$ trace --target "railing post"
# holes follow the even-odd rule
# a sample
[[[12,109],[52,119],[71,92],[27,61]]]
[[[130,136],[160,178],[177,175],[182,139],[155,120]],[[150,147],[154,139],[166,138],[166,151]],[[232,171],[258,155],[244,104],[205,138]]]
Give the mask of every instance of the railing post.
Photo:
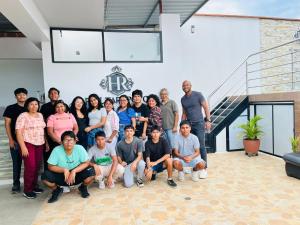
[[[249,95],[248,88],[248,62],[246,59],[246,65],[245,63],[246,69],[246,95],[248,96]]]
[[[294,52],[292,49],[291,56],[291,68],[292,82],[292,89],[293,91],[295,87],[294,80]]]

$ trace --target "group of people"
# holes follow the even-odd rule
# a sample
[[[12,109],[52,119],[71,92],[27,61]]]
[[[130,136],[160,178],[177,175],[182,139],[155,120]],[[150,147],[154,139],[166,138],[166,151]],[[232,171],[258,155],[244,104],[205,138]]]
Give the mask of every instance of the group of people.
[[[100,190],[106,187],[113,188],[117,180],[122,180],[125,187],[132,187],[136,181],[137,186],[142,187],[145,180],[152,181],[156,179],[156,175],[166,169],[167,173],[167,184],[173,187],[177,186],[172,177],[173,168],[178,170],[178,181],[184,181],[184,168],[192,168],[192,180],[197,181],[201,178],[207,178],[207,154],[205,148],[205,128],[210,129],[210,114],[207,102],[200,92],[192,91],[191,81],[183,81],[182,88],[185,93],[181,100],[182,112],[179,134],[177,131],[179,119],[178,107],[175,101],[169,99],[168,89],[163,88],[160,92],[160,98],[154,94],[148,94],[146,104],[142,103],[143,95],[141,90],[132,91],[132,105],[129,97],[125,95],[119,96],[118,108],[114,110],[114,101],[109,98],[105,99],[103,107],[101,100],[97,94],[92,94],[88,97],[87,104],[83,98],[79,96],[75,97],[69,106],[59,99],[60,91],[55,88],[50,88],[48,92],[49,102],[41,106],[38,99],[31,97],[27,98],[27,91],[24,87],[16,89],[14,93],[17,103],[7,107],[3,115],[13,163],[13,180],[12,193],[20,192],[20,173],[23,158],[24,164],[24,196],[29,199],[34,198],[44,190],[38,186],[38,176],[41,163],[44,159],[44,171],[40,179],[53,191],[48,203],[55,202],[63,192],[68,192],[70,186],[79,185],[80,195],[84,198],[89,196],[87,186],[96,180],[99,184]],[[205,114],[204,118],[202,111],[202,107]]]

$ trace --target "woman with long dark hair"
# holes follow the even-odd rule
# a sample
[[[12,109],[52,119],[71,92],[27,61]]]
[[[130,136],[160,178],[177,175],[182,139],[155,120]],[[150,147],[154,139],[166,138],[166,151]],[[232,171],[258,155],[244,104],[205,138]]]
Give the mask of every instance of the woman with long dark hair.
[[[162,121],[162,115],[160,107],[159,108],[160,104],[159,98],[158,96],[154,94],[150,94],[147,99],[147,105],[150,111],[150,114],[148,119],[147,136],[151,138],[151,128],[155,125],[157,125],[162,133],[163,136]]]
[[[107,113],[105,109],[102,105],[101,101],[98,95],[96,94],[90,94],[88,98],[88,106],[89,104],[88,110],[89,126],[84,129],[87,133],[87,148],[89,148],[95,144],[95,135],[99,130],[103,130],[103,128],[106,122]]]
[[[42,161],[43,153],[45,149],[45,134],[44,129],[46,126],[43,116],[39,111],[40,106],[39,99],[31,97],[27,99],[24,105],[26,112],[20,114],[16,122],[16,134],[19,145],[21,150],[21,154],[24,162],[24,197],[31,199],[36,198],[36,194],[43,192],[43,189],[39,188],[38,183],[38,172]],[[48,151],[48,145],[47,148]]]
[[[119,98],[119,107],[117,108],[117,112],[119,119],[119,134],[118,141],[122,140],[124,136],[124,130],[125,126],[129,125],[133,125],[134,129],[136,126],[135,111],[131,108],[129,97],[125,95],[121,95]]]
[[[70,113],[72,113],[76,120],[78,125],[78,130],[77,137],[78,139],[77,144],[78,144],[82,145],[87,151],[87,134],[85,130],[86,126],[87,128],[89,124],[89,119],[88,119],[86,103],[82,97],[78,96],[76,96],[73,100],[70,107]]]

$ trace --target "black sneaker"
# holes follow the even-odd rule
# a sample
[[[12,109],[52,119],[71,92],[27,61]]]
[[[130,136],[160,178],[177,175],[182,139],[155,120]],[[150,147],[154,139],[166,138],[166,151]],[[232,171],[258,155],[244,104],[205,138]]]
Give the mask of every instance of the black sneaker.
[[[36,198],[36,194],[33,192],[25,192],[24,191],[23,196],[28,199],[32,199]]]
[[[138,179],[137,180],[137,186],[140,187],[144,187],[144,184],[142,179],[140,178]]]
[[[21,191],[20,185],[13,185],[12,189],[11,190],[12,194],[18,193],[22,192]]]
[[[38,188],[34,188],[33,191],[34,193],[39,194],[44,192],[45,191],[41,188],[37,187]]]
[[[82,184],[81,184],[78,189],[80,192],[82,198],[86,198],[89,197],[90,194],[88,193],[87,186]]]
[[[48,201],[48,203],[52,203],[57,201],[62,193],[63,193],[63,188],[57,187],[52,193],[52,195]]]
[[[153,173],[151,178],[151,182],[152,181],[156,180],[156,175],[157,174]]]
[[[172,187],[176,187],[177,185],[174,181],[173,179],[168,179],[167,181],[168,185]]]

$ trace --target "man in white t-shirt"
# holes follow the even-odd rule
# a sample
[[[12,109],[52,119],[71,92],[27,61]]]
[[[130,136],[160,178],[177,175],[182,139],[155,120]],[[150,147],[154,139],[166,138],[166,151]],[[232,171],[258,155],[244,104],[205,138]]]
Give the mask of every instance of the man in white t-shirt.
[[[95,179],[99,180],[99,188],[104,190],[105,186],[104,178],[108,178],[107,179],[106,183],[109,188],[114,188],[114,182],[117,178],[122,179],[124,171],[124,167],[118,163],[116,152],[114,148],[108,148],[106,144],[106,136],[104,131],[98,131],[95,135],[96,144],[89,149],[88,154],[90,161],[90,166],[93,166],[96,174]]]
[[[206,165],[205,161],[201,158],[200,151],[200,145],[199,141],[197,137],[191,133],[191,127],[190,123],[186,120],[185,120],[180,123],[180,134],[175,138],[174,149],[174,153],[173,166],[178,172],[178,177],[179,181],[184,181],[184,176],[183,167],[191,167],[193,171],[192,174],[192,180],[197,181],[201,178],[206,178],[205,165]]]

